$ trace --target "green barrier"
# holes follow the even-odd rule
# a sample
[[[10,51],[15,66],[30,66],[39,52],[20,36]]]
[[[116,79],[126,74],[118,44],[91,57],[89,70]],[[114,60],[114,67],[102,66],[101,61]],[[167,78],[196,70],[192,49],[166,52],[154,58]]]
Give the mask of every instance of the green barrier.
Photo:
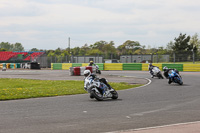
[[[99,70],[104,70],[104,63],[94,63],[99,66]]]
[[[162,70],[164,66],[168,67],[169,68],[173,68],[178,70],[179,71],[183,71],[183,64],[162,64]]]
[[[6,63],[2,63],[4,68],[5,66],[6,68]]]
[[[53,68],[51,69],[56,70],[62,70],[62,63],[52,63],[53,65],[52,66]]]
[[[123,70],[142,70],[142,64],[140,63],[123,63]]]
[[[16,68],[21,68],[21,67],[20,63],[16,63]]]
[[[16,64],[14,63],[10,63],[10,67],[11,69],[15,69],[16,68]]]
[[[81,67],[82,65],[82,63],[72,63],[72,67]]]

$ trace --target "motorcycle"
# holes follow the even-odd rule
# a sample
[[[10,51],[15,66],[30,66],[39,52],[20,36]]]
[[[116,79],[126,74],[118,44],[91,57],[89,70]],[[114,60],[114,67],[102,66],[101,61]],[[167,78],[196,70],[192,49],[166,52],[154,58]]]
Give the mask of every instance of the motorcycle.
[[[184,84],[183,83],[182,78],[179,74],[180,73],[175,72],[177,71],[171,70],[168,72],[169,78],[173,79],[172,80],[172,82],[177,83],[180,85]]]
[[[101,70],[100,72],[99,67],[100,66],[96,65],[96,73],[97,73],[101,74]]]
[[[160,78],[163,79],[165,78],[163,77],[161,72],[159,68],[157,67],[153,67],[152,72],[153,72],[153,76],[158,77],[160,80]]]
[[[100,82],[99,78],[95,78],[94,80],[89,79],[85,79],[85,83],[84,84],[86,85],[84,85],[87,92],[90,93],[90,98],[94,98],[99,101],[101,101],[108,98],[116,99],[118,98],[118,94],[116,90],[112,88],[110,90],[109,87],[107,85],[102,82]]]

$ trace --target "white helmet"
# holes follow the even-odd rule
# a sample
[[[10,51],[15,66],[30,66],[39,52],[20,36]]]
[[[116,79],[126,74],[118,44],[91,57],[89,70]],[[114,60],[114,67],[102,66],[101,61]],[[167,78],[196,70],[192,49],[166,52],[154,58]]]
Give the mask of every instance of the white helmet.
[[[169,70],[168,69],[165,65],[163,68],[163,71]]]
[[[86,77],[90,76],[91,73],[90,70],[85,70],[84,73],[85,78]]]

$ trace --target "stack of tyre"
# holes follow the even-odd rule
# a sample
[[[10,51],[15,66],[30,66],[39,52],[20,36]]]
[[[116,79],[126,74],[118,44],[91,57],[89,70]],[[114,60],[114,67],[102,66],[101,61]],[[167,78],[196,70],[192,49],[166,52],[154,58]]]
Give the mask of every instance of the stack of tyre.
[[[84,71],[86,70],[90,70],[92,74],[93,73],[96,73],[96,67],[94,66],[87,66],[85,67],[70,67],[69,71],[70,69],[69,74],[71,76],[80,76],[84,75]]]

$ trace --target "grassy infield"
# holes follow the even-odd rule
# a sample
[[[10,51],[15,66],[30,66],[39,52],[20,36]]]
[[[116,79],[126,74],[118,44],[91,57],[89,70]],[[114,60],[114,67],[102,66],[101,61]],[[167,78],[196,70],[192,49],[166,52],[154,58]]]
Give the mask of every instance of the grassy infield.
[[[23,99],[29,98],[44,97],[57,96],[66,95],[70,95],[88,93],[84,90],[83,86],[84,82],[82,81],[76,81],[56,80],[40,80],[20,79],[14,79],[4,78],[0,78],[0,100],[4,100]],[[142,85],[132,85],[125,83],[110,83],[112,87],[116,89],[116,90],[120,90],[132,88],[137,87]]]

